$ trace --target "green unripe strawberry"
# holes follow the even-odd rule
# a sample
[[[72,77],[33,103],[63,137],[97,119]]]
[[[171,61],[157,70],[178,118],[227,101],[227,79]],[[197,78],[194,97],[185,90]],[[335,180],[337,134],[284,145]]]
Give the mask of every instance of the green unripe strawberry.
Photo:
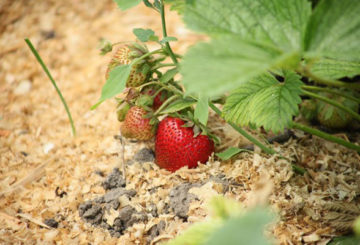
[[[317,101],[317,119],[321,125],[325,126],[332,129],[339,129],[344,128],[352,121],[352,116],[346,112],[338,108],[328,104],[322,101]],[[346,98],[326,93],[322,93],[321,95],[331,99],[356,112],[358,111],[358,104],[355,102]]]
[[[315,101],[313,100],[304,100],[301,104],[300,112],[303,117],[309,121],[311,121],[315,119],[317,115],[317,106]]]
[[[119,103],[117,109],[117,117],[118,121],[122,122],[123,121],[125,120],[125,117],[127,113],[130,108],[130,105],[126,102],[122,102],[124,103]]]
[[[117,66],[130,64],[134,59],[140,57],[148,52],[147,48],[137,43],[128,44],[121,47],[117,49],[108,65],[106,73],[106,79],[108,79],[110,71]],[[149,64],[148,64],[147,60],[151,59],[151,57],[141,61],[137,65],[133,65],[128,79],[126,83],[126,87],[137,87],[141,85],[146,82],[150,68]]]

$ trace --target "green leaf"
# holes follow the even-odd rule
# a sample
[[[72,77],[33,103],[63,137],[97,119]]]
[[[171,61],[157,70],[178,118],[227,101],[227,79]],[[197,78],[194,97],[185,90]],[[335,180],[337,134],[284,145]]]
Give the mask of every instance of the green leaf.
[[[101,39],[99,43],[98,47],[100,50],[100,54],[103,55],[108,54],[106,53],[111,52],[113,47],[112,48],[112,44],[109,40],[102,38]]]
[[[99,100],[96,104],[91,107],[92,111],[94,109],[103,102],[107,99],[111,98],[119,93],[123,91],[126,85],[126,82],[130,74],[131,69],[131,65],[121,65],[123,66],[118,66],[111,70],[109,74],[109,77],[106,82],[102,89],[101,96]]]
[[[211,213],[211,217],[214,218],[227,219],[230,217],[235,217],[245,212],[243,208],[239,202],[233,199],[229,199],[222,196],[216,196],[211,199],[210,203]]]
[[[292,120],[292,117],[298,113],[298,105],[301,101],[300,94],[302,93],[301,89],[302,83],[299,76],[291,72],[285,72],[285,83],[281,83],[275,79],[272,75],[268,74],[262,75],[243,84],[233,92],[229,96],[224,107],[224,115],[226,120],[233,122],[242,126],[246,126],[251,123],[258,127],[263,126],[267,130],[271,130],[275,133],[285,130],[283,129],[289,126]]]
[[[126,10],[131,8],[137,5],[142,1],[140,0],[114,0],[114,1],[118,6],[121,10]]]
[[[178,72],[178,68],[177,67],[172,69],[171,69],[167,71],[163,75],[160,79],[161,84],[162,83],[166,83],[172,79]]]
[[[157,38],[157,36],[155,36],[155,32],[152,30],[150,29],[136,28],[132,30],[134,31],[133,32],[136,36],[141,42],[146,42],[150,40],[151,39],[153,40]]]
[[[221,226],[222,222],[219,220],[213,220],[209,222],[198,223],[194,224],[188,229],[173,240],[165,244],[168,245],[203,245],[217,228]]]
[[[170,10],[173,11],[179,12],[177,13],[179,14],[183,14],[185,9],[186,3],[186,2],[190,2],[195,0],[165,0],[163,1],[166,3],[171,4]]]
[[[351,236],[343,236],[341,237],[337,237],[332,240],[328,245],[358,245],[360,243],[360,239],[359,237]]]
[[[353,228],[354,232],[356,235],[357,236],[360,238],[360,216],[358,216],[355,220],[353,224]],[[1,117],[0,119],[1,121]]]
[[[214,154],[223,160],[227,160],[231,158],[241,152],[247,151],[248,150],[238,148],[236,147],[231,147],[222,152]]]
[[[222,227],[218,229],[214,232],[210,234],[209,239],[205,244],[208,245],[217,245],[222,244],[231,245],[246,244],[267,245],[271,245],[270,241],[266,238],[264,234],[264,230],[266,225],[273,221],[273,216],[268,210],[258,208],[237,217],[232,217],[228,219]]]
[[[295,66],[299,63],[299,53],[284,53],[276,48],[271,46],[249,41],[245,41],[235,36],[225,36],[220,39],[214,40],[210,43],[201,43],[191,48],[184,57],[181,68],[181,72],[183,76],[183,82],[188,93],[202,93],[210,97],[221,94],[227,91],[231,90],[252,78],[259,75],[272,68],[283,67],[283,68]]]
[[[143,1],[145,5],[146,6],[150,8],[154,8],[153,4],[148,1],[150,0],[143,0]]]
[[[169,37],[166,37],[161,40],[160,41],[161,44],[165,44],[167,42],[175,41],[179,40],[175,37],[167,36]]]
[[[160,1],[158,0],[154,0],[154,4],[153,4],[155,8],[159,10],[160,12],[161,6]]]
[[[206,126],[207,124],[209,112],[209,107],[208,100],[209,98],[200,94],[199,98],[196,105],[194,113],[194,118],[198,120],[201,123]]]
[[[305,46],[307,51],[312,55],[323,56],[329,58],[334,58],[342,60],[356,61],[360,61],[360,47],[359,43],[360,37],[360,1],[348,0],[322,0],[316,7],[310,19],[307,29],[305,40]]]
[[[311,13],[311,4],[306,0],[274,0],[270,1],[266,0],[229,0],[225,1],[203,0],[197,0],[191,4],[187,4],[185,11],[184,20],[188,27],[193,30],[207,33],[211,35],[234,34],[245,39],[254,40],[261,42],[266,42],[275,45],[284,50],[291,49],[301,50],[302,46],[302,42],[306,27],[306,25]]]
[[[310,69],[312,73],[319,77],[329,79],[337,79],[345,77],[347,77],[351,78],[355,76],[360,74],[360,62],[345,61],[332,59],[327,59],[326,58],[318,60],[311,64]]]
[[[182,110],[191,106],[195,104],[196,102],[195,100],[186,98],[187,99],[180,99],[175,101],[165,108],[161,113],[163,114],[167,114],[176,112]]]

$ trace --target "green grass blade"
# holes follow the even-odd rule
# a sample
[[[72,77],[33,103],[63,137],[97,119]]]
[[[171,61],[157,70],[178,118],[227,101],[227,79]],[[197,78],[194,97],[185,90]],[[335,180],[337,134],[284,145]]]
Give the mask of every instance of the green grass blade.
[[[25,41],[36,58],[49,78],[55,89],[61,100],[63,104],[69,119],[71,125],[73,137],[74,136],[76,135],[76,131],[72,117],[72,116],[69,109],[67,104],[61,92],[51,74],[41,58],[39,54],[34,47],[29,39],[26,38]]]

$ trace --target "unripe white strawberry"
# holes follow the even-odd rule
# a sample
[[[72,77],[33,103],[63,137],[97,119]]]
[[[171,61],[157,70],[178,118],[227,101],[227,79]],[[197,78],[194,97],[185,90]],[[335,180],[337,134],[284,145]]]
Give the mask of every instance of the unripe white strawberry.
[[[137,43],[127,44],[120,47],[116,50],[107,68],[106,75],[106,79],[108,79],[110,71],[117,66],[130,64],[134,59],[140,57],[148,52],[147,48]],[[138,64],[133,65],[128,79],[126,83],[126,87],[137,87],[141,85],[147,81],[148,77],[149,69],[150,71],[148,62],[152,57],[148,57],[146,60],[141,60]]]

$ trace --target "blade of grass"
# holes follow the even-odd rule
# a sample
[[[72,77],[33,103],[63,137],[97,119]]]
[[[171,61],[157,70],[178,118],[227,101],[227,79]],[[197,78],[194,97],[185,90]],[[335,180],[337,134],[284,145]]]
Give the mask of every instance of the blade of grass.
[[[71,125],[73,137],[74,136],[76,135],[76,131],[72,117],[72,116],[69,109],[67,104],[61,92],[51,74],[45,64],[41,58],[39,54],[34,47],[31,42],[27,37],[25,40],[25,41],[36,58],[42,67],[44,71],[47,75],[54,87],[63,104],[69,119]]]

